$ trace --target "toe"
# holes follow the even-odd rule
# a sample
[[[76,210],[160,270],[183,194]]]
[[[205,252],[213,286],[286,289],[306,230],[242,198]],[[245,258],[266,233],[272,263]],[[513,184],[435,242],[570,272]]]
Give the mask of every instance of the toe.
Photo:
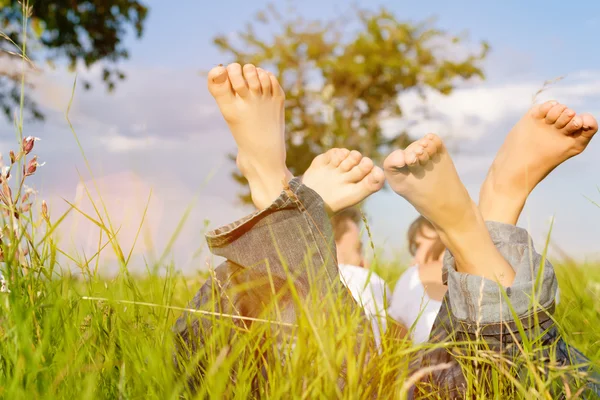
[[[582,120],[583,130],[582,135],[590,139],[597,133],[598,129],[598,122],[592,115],[585,113],[581,114]]]
[[[582,117],[578,115],[577,115],[571,119],[564,128],[564,132],[567,134],[573,134],[581,129],[583,124]]]
[[[223,66],[219,66],[210,70],[208,74],[208,88],[211,94],[217,99],[229,98],[233,98],[234,94],[231,87],[228,77],[227,70]]]
[[[431,156],[437,152],[439,152],[443,147],[443,143],[440,137],[435,134],[431,133],[430,133],[425,136],[425,139],[430,143],[427,147],[429,155]]]
[[[330,165],[335,168],[339,167],[343,160],[345,160],[348,156],[350,152],[348,149],[342,148],[335,148],[330,150],[331,154],[331,158]]]
[[[333,157],[336,149],[331,149],[326,152],[315,157],[311,163],[310,167],[322,167],[327,165],[331,163]]]
[[[428,161],[430,156],[429,151],[435,153],[435,148],[437,147],[435,144],[434,138],[430,137],[426,138],[411,143],[405,150],[406,156],[406,161],[409,166],[416,165],[420,163],[422,159],[425,164]],[[427,150],[423,147],[422,143],[425,141],[430,143],[427,144]]]
[[[372,170],[374,168],[374,164],[372,160],[367,157],[363,157],[359,163],[359,164],[352,168],[348,173],[348,179],[352,182],[358,182],[365,178]]]
[[[537,105],[532,108],[532,114],[535,118],[540,119],[544,119],[552,107],[558,104],[558,102],[553,100],[549,101],[547,101],[541,104],[542,105]]]
[[[430,160],[430,156],[427,150],[422,146],[420,142],[419,141],[419,145],[415,150],[415,152],[418,158],[418,162],[422,165],[424,165]]]
[[[598,124],[596,120],[591,114],[587,113],[586,113],[581,114],[581,115],[583,122],[583,127],[584,129],[588,129],[597,130],[598,128]]]
[[[245,64],[243,67],[243,75],[247,83],[250,92],[257,95],[261,95],[261,82],[259,81],[259,77],[257,72],[257,68],[252,64]]]
[[[247,97],[249,93],[249,89],[247,84],[243,76],[242,69],[241,65],[237,63],[227,65],[227,70],[230,82],[235,93],[241,97]]]
[[[559,103],[552,107],[548,112],[545,118],[545,122],[548,124],[553,124],[557,121],[561,114],[565,111],[567,107],[564,105]]]
[[[427,154],[428,156],[428,160],[436,151],[436,146],[431,140],[427,139],[427,137],[422,138],[424,139],[419,140],[419,144],[424,150]]]
[[[395,172],[400,169],[406,166],[405,154],[403,150],[396,150],[391,153],[388,156],[384,161],[384,170],[387,172]]]
[[[262,91],[263,95],[269,96],[273,96],[271,81],[269,76],[267,72],[261,68],[257,68],[258,74],[258,76],[262,87]]]
[[[339,168],[344,172],[348,172],[354,167],[358,165],[362,158],[362,157],[361,153],[355,150],[352,150],[344,160],[340,163]]]
[[[572,109],[566,108],[560,115],[554,124],[555,128],[561,129],[568,125],[569,124],[575,115],[575,111],[571,110]]]
[[[405,151],[405,156],[406,162],[408,166],[415,166],[418,164],[419,160],[418,161],[418,156],[414,149],[410,149],[412,150]]]
[[[273,96],[276,97],[280,97],[285,98],[285,93],[283,89],[279,83],[278,80],[274,74],[270,72],[268,72],[269,77],[271,82],[271,86],[273,91]]]
[[[374,167],[371,171],[363,181],[371,192],[375,192],[381,189],[385,182],[385,177],[382,169],[378,167]]]

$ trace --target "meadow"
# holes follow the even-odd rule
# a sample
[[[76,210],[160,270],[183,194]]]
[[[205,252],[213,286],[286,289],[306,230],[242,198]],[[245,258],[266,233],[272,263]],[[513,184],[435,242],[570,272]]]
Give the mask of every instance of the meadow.
[[[272,355],[287,362],[267,364],[268,379],[256,379],[256,351],[271,350],[272,344],[269,323],[255,323],[248,329],[234,329],[233,340],[228,340],[233,325],[210,314],[200,317],[214,319],[216,326],[206,347],[186,363],[188,373],[201,358],[207,369],[199,391],[194,396],[188,391],[185,378],[175,370],[173,359],[174,343],[172,331],[173,323],[210,273],[184,277],[173,265],[133,276],[128,270],[129,258],[111,234],[111,228],[99,217],[102,207],[99,203],[97,216],[88,215],[106,234],[106,242],[97,250],[117,252],[121,264],[120,274],[110,279],[100,277],[94,256],[85,262],[77,261],[81,274],[76,278],[57,264],[58,254],[65,256],[54,240],[54,229],[63,216],[51,217],[44,205],[13,195],[14,225],[6,224],[3,239],[3,271],[9,291],[0,293],[0,397],[8,399],[114,399],[245,398],[254,397],[283,398],[404,398],[411,378],[406,371],[408,357],[416,351],[407,341],[384,340],[384,351],[368,360],[354,352],[358,339],[355,329],[360,322],[352,317],[328,321],[306,315],[298,321],[299,345],[293,353],[284,349]],[[596,364],[600,364],[600,265],[580,265],[556,262],[556,270],[560,284],[561,300],[555,315],[558,326],[569,342],[585,353]],[[571,371],[559,368],[547,377],[534,364],[528,373],[531,377],[515,380],[510,371],[499,368],[494,384],[494,398],[551,398],[549,390],[557,381],[568,398],[578,398],[580,392],[564,379]],[[393,286],[402,269],[395,261],[376,261],[373,268]],[[475,398],[490,398],[478,376],[468,373],[471,393]],[[337,384],[338,373],[346,367],[347,386],[341,391]],[[536,342],[533,338],[523,349],[524,356],[535,351]],[[482,356],[479,363],[490,363],[489,358]]]

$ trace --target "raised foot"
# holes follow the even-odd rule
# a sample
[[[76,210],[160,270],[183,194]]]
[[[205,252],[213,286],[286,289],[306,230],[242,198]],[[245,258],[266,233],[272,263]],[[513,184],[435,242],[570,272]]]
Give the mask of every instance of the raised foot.
[[[257,208],[261,209],[266,207],[280,195],[284,182],[293,177],[286,167],[284,108],[285,95],[276,78],[273,74],[247,63],[243,68],[235,62],[225,68],[221,66],[212,69],[208,75],[208,88],[215,99],[223,116],[229,127],[238,147],[237,166],[249,182],[253,202]]]
[[[426,137],[409,145],[405,150],[397,150],[390,154],[384,162],[384,170],[386,178],[392,189],[411,203],[418,211],[434,225],[442,241],[454,256],[460,271],[482,276],[509,286],[514,277],[514,271],[499,253],[492,242],[482,217],[461,181],[450,156],[440,138],[430,133]]]
[[[511,224],[516,224],[528,196],[531,192],[552,170],[565,161],[583,152],[598,130],[598,123],[590,114],[580,114],[555,101],[549,101],[531,108],[510,131],[489,170],[480,192],[480,209],[485,219]]]
[[[312,189],[322,197],[330,213],[335,213],[359,203],[372,194],[380,190],[384,183],[384,175],[382,170],[374,165],[372,160],[361,155],[358,151],[334,148],[316,157],[304,175],[302,180],[304,184]]]
[[[397,150],[391,153],[384,162],[384,169],[386,178],[391,188],[398,194],[410,202],[423,216],[429,220],[438,228],[444,230],[452,230],[460,224],[464,214],[472,214],[472,202],[466,188],[462,184],[451,159],[441,139],[433,134],[428,134],[422,139],[411,144],[404,150]]]

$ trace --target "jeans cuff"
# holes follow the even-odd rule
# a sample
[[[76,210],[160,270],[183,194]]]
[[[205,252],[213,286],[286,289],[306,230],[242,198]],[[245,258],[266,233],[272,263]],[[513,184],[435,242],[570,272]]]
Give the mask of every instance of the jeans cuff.
[[[291,272],[295,276],[304,276],[325,273],[329,281],[338,278],[332,228],[322,198],[313,190],[303,184],[298,177],[291,180],[271,205],[237,221],[207,233],[206,238],[210,251],[214,254],[246,268],[261,268],[283,279]]]
[[[553,267],[546,259],[536,252],[530,236],[524,229],[511,225],[488,221],[486,223],[491,239],[498,250],[515,271],[515,277],[511,287],[504,288],[506,296],[502,293],[502,287],[495,282],[480,276],[457,272],[454,257],[447,250],[444,257],[444,274],[448,287],[448,296],[452,313],[454,317],[469,324],[491,324],[514,320],[513,311],[519,319],[543,309],[549,309],[553,306],[557,287],[556,279]]]

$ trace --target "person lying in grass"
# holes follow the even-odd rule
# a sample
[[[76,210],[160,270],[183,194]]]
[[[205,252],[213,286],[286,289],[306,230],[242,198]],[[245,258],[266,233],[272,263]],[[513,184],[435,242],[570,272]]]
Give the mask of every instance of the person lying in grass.
[[[336,251],[337,263],[342,283],[347,286],[356,302],[362,307],[366,315],[371,321],[376,344],[380,347],[381,341],[381,334],[386,332],[387,325],[387,317],[386,313],[387,297],[390,293],[386,283],[375,271],[369,269],[363,254],[362,238],[360,236],[360,224],[362,220],[361,212],[356,208],[351,207],[341,211],[331,218]]]
[[[301,317],[317,335],[321,353],[328,353],[323,343],[334,339],[341,346],[348,340],[347,335],[318,336],[317,319],[321,317],[342,330],[344,321],[336,307],[357,308],[340,281],[335,255],[330,215],[352,206],[381,189],[385,180],[398,195],[405,198],[433,225],[447,250],[444,257],[444,282],[448,287],[426,348],[414,355],[410,364],[409,397],[432,396],[451,398],[497,393],[501,398],[530,392],[523,385],[548,390],[544,380],[558,369],[574,365],[586,371],[586,358],[563,341],[552,321],[556,280],[552,265],[536,252],[526,231],[514,226],[531,190],[558,165],[583,151],[597,131],[597,122],[590,114],[579,115],[554,101],[534,106],[509,133],[491,167],[480,193],[479,206],[474,203],[461,181],[441,138],[431,133],[385,158],[383,171],[365,157],[350,157],[350,152],[333,149],[317,157],[301,179],[293,177],[286,166],[284,131],[284,94],[274,75],[251,65],[232,64],[209,71],[208,84],[238,146],[237,166],[248,180],[256,212],[240,220],[211,232],[206,236],[211,252],[228,260],[214,270],[214,278],[206,282],[191,302],[190,309],[219,308],[224,318],[245,317],[240,324],[246,330],[253,319],[262,321],[275,318],[273,325],[289,326],[270,347],[277,348]],[[197,318],[189,311],[179,318],[174,328],[178,338],[178,363],[202,361],[193,355],[211,343],[215,318]],[[337,358],[321,366],[327,375],[339,367],[339,393],[355,378],[345,374],[350,359],[368,361],[363,355],[371,350],[357,343],[357,356],[336,364]],[[265,383],[276,366],[257,349],[256,368]],[[292,338],[280,362],[292,362],[308,349]],[[571,391],[571,382],[550,387],[556,396]],[[499,376],[512,383],[498,394]],[[598,390],[587,377],[582,390]],[[228,350],[225,344],[217,358],[223,360]],[[243,291],[232,291],[241,284]],[[197,373],[205,373],[201,364]]]
[[[412,341],[416,344],[427,342],[434,322],[441,307],[441,303],[446,293],[447,288],[442,279],[443,258],[445,247],[431,223],[421,215],[410,226],[407,234],[410,253],[413,257],[411,265],[399,278],[389,299],[388,315],[403,326],[409,328]]]

